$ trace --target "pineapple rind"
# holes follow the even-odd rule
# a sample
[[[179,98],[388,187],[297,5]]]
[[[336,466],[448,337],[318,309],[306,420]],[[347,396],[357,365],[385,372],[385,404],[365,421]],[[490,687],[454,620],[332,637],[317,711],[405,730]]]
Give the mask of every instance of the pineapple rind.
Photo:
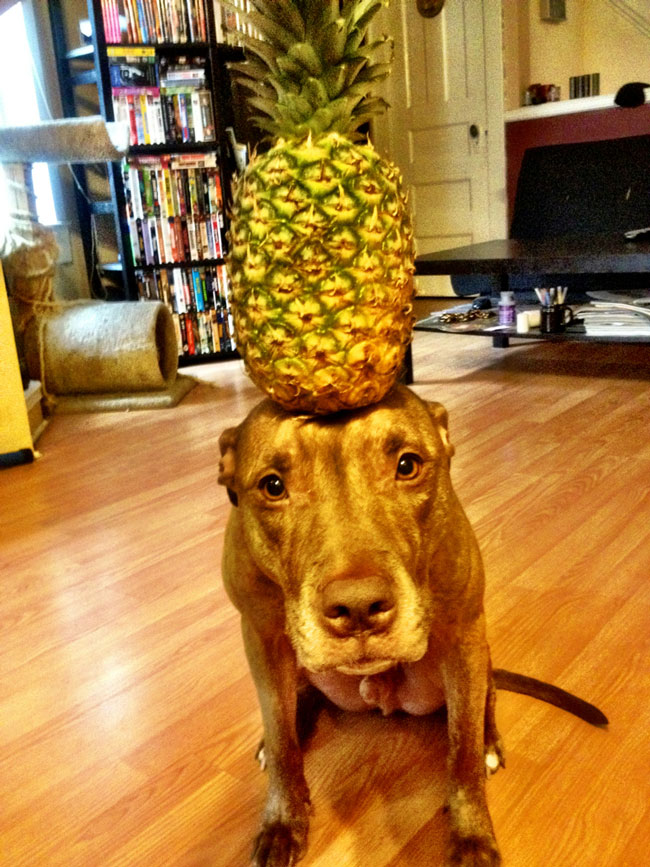
[[[279,141],[270,151],[253,159],[240,180],[231,219],[229,263],[232,301],[238,347],[251,378],[270,396],[287,409],[304,412],[327,413],[379,401],[396,381],[410,337],[412,325],[413,257],[412,229],[398,169],[379,156],[370,144],[356,144],[336,132],[321,136]]]

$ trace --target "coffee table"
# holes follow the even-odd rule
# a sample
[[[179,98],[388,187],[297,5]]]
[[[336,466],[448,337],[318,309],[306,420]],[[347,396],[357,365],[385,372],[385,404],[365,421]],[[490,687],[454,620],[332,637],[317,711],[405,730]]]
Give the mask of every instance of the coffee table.
[[[575,274],[618,274],[650,272],[650,238],[630,241],[621,233],[606,235],[567,236],[538,240],[504,239],[489,241],[421,255],[416,258],[416,275],[489,274],[498,276],[501,290],[508,290],[511,275],[544,274],[570,275]],[[561,334],[545,335],[534,329],[524,334],[518,333],[515,327],[494,329],[494,322],[484,328],[480,323],[474,327],[458,329],[438,326],[429,317],[415,324],[416,331],[451,331],[492,337],[494,345],[500,347],[508,346],[510,337],[534,339],[575,340],[606,342],[650,342],[650,337],[615,335],[605,337],[589,335],[580,330],[579,326],[569,328]]]

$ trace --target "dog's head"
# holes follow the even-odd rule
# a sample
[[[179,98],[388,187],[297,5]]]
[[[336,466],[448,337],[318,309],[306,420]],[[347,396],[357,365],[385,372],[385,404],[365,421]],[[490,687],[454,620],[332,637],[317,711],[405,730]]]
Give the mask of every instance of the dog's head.
[[[259,404],[239,427],[225,430],[220,439],[221,458],[219,482],[227,487],[248,551],[261,575],[281,588],[284,600],[286,629],[301,664],[310,671],[336,670],[349,674],[374,674],[401,662],[414,662],[426,653],[433,612],[450,595],[456,567],[452,561],[459,543],[448,541],[464,518],[451,487],[449,465],[453,450],[447,431],[447,413],[439,403],[426,403],[405,387],[397,387],[379,404],[356,411],[321,417],[290,414],[268,401]]]

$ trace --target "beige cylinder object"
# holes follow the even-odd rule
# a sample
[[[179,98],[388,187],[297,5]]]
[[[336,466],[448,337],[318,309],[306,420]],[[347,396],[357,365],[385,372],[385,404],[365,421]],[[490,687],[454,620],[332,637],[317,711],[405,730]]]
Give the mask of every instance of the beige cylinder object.
[[[25,334],[25,355],[30,376],[43,382],[48,393],[59,395],[149,391],[168,388],[176,379],[178,364],[177,343],[171,314],[164,304],[156,302],[96,302],[69,306],[32,319]]]

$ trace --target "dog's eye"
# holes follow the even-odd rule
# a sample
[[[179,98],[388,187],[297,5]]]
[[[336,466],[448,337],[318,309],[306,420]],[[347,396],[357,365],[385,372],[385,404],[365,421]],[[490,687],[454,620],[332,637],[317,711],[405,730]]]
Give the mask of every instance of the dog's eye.
[[[422,466],[422,459],[417,455],[413,453],[405,453],[400,456],[397,466],[396,478],[400,480],[411,480],[416,478],[420,474]]]
[[[271,500],[281,500],[286,494],[286,489],[283,481],[277,474],[270,474],[260,479],[259,488],[266,497]]]

